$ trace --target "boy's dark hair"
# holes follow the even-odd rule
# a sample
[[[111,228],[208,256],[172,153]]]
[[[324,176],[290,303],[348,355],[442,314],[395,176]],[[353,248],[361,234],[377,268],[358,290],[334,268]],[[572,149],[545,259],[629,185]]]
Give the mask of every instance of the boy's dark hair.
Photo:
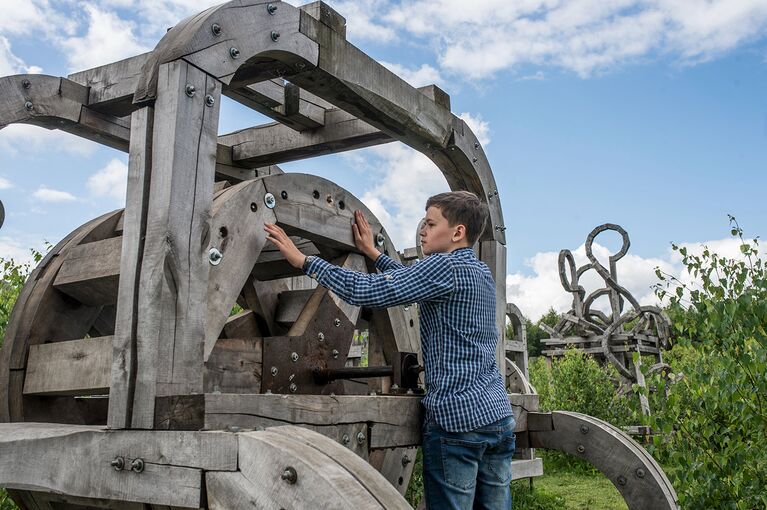
[[[434,206],[440,209],[443,216],[447,219],[450,226],[455,226],[461,224],[465,226],[466,230],[466,238],[472,246],[483,232],[488,215],[488,208],[474,193],[467,191],[453,191],[438,194],[429,198],[426,203],[425,209]]]

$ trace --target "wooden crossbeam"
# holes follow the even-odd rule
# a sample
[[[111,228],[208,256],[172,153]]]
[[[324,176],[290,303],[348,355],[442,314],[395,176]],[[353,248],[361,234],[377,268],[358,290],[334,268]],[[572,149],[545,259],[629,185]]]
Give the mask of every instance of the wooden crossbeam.
[[[80,245],[70,250],[59,271],[53,284],[55,288],[73,297],[82,303],[95,306],[116,304],[120,272],[120,254],[122,247],[122,237],[115,237],[103,240]]]
[[[104,395],[108,393],[111,380],[112,336],[34,345],[30,347],[23,393],[27,395]]]

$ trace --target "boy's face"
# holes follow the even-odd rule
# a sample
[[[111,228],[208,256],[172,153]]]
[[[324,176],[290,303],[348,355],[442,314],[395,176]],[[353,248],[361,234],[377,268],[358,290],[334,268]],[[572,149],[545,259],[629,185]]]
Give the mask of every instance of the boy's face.
[[[435,206],[432,206],[427,209],[423,224],[419,232],[422,248],[425,255],[429,255],[435,253],[446,253],[462,247],[468,246],[465,233],[465,226],[461,224],[450,227],[448,220],[442,214],[441,209]]]

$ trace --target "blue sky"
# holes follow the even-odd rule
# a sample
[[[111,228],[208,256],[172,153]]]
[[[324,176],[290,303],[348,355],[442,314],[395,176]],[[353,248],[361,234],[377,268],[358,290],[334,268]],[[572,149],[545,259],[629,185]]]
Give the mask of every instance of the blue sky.
[[[767,209],[764,198],[767,175],[767,0],[613,0],[528,0],[523,2],[436,0],[329,2],[347,19],[349,40],[417,86],[435,83],[450,93],[453,112],[464,117],[483,141],[498,184],[508,231],[507,295],[534,319],[550,306],[565,311],[570,300],[558,284],[556,257],[560,248],[572,249],[582,261],[584,240],[591,229],[604,222],[620,223],[632,237],[630,256],[619,264],[619,275],[626,286],[643,301],[651,302],[652,269],[657,265],[677,275],[682,267],[669,248],[669,242],[716,246],[723,253],[736,253],[737,247],[728,236],[727,213],[735,214],[749,236],[767,233]],[[25,258],[28,249],[57,241],[87,219],[124,205],[126,155],[68,135],[30,126],[12,126],[0,131],[0,198],[6,207],[6,221],[0,232],[0,257]],[[60,76],[152,49],[168,27],[212,3],[177,0],[31,1],[6,10],[0,32],[0,75],[37,72]],[[445,180],[427,159],[398,144],[283,165],[283,169],[325,175],[364,199],[386,224],[399,248],[411,245],[425,198],[446,188]],[[231,102],[222,106],[221,133],[268,120]],[[597,238],[603,257],[618,248],[617,235]]]

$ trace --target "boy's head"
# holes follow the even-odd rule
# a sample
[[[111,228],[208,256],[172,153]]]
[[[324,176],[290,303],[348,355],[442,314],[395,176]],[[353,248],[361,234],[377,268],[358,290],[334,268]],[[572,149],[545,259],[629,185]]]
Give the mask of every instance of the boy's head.
[[[473,246],[483,231],[488,214],[487,206],[473,193],[466,191],[456,191],[443,193],[430,197],[426,203],[426,216],[419,232],[422,248],[425,254],[451,252],[458,248],[469,247]]]

